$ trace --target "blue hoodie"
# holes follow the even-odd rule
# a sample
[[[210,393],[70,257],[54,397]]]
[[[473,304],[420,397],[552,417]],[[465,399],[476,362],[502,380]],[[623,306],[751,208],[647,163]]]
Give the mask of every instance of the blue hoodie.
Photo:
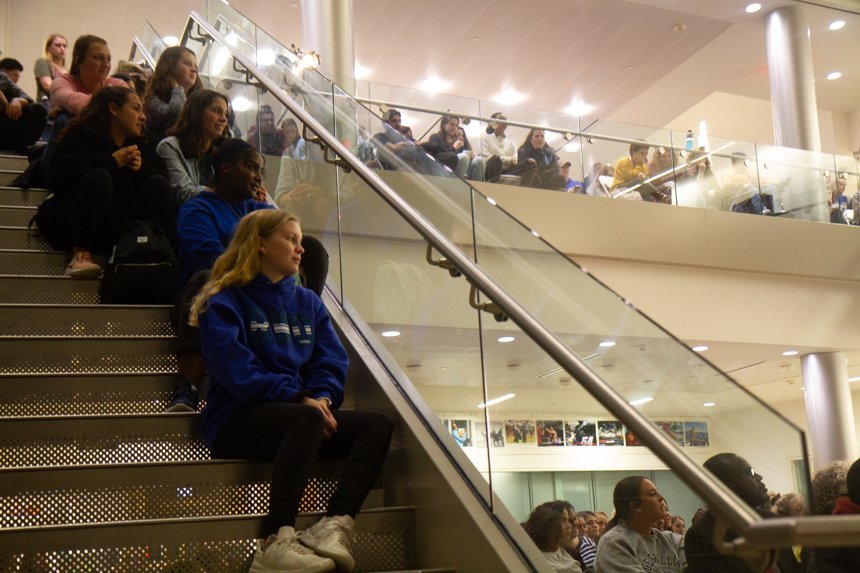
[[[274,284],[263,275],[259,275],[243,287],[229,287],[213,296],[200,316],[200,330],[203,354],[208,365],[211,379],[203,415],[203,436],[210,449],[224,423],[240,406],[272,402],[300,402],[303,397],[328,398],[335,409],[342,403],[348,360],[346,352],[335,332],[323,303],[313,291],[296,285],[290,276]]]
[[[215,261],[226,249],[241,218],[252,211],[273,208],[270,204],[249,198],[236,203],[230,203],[213,192],[203,191],[180,207],[177,224],[178,228],[180,265],[179,284],[180,290],[184,288],[190,278],[198,271],[212,268]]]

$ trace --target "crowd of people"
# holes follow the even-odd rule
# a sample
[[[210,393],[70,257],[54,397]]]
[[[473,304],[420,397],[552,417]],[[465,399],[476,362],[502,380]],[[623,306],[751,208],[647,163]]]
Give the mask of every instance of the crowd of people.
[[[722,540],[726,547],[716,547],[716,534],[720,529],[718,512],[699,508],[691,518],[689,529],[685,518],[670,513],[668,502],[653,482],[642,476],[630,476],[620,480],[613,490],[613,510],[611,518],[598,511],[577,511],[570,503],[560,500],[543,503],[534,509],[522,526],[555,571],[566,573],[592,572],[597,573],[752,573],[753,568],[728,548],[738,535],[724,527]],[[779,495],[769,492],[761,477],[745,459],[729,452],[710,457],[703,466],[764,519],[813,515],[860,515],[860,458],[849,466],[847,462],[836,462],[817,472],[812,481],[813,511],[807,511],[803,497],[795,493]],[[767,573],[846,573],[860,571],[860,547],[809,548],[795,545],[779,549]]]

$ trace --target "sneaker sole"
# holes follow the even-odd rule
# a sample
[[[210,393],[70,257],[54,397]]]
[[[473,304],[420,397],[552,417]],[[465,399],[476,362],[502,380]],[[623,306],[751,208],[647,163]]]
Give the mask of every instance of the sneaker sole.
[[[322,563],[319,567],[313,568],[309,568],[306,566],[299,569],[272,568],[254,561],[251,565],[248,573],[329,573],[336,570],[336,564],[332,561],[328,559],[328,563]]]
[[[98,268],[86,268],[66,271],[65,276],[73,278],[97,278],[102,275],[102,270],[99,266]]]
[[[181,413],[196,412],[197,410],[186,404],[180,403],[169,406],[166,410],[166,412],[175,413]]]
[[[307,536],[300,536],[299,539],[301,543],[313,551],[317,556],[328,558],[334,561],[339,571],[352,572],[355,567],[355,562],[354,557],[350,554],[335,553],[327,550],[317,544],[315,546],[314,542],[309,540]]]

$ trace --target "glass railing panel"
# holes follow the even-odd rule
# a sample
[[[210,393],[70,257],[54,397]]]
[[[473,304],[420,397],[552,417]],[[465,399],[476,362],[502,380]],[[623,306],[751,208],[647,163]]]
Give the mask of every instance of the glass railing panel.
[[[829,198],[830,221],[836,223],[845,223],[853,225],[860,225],[860,151],[856,157],[850,156],[835,156],[836,174],[828,183],[829,187]]]
[[[487,470],[487,429],[480,419],[465,415],[484,401],[483,376],[477,313],[468,306],[469,289],[467,281],[451,278],[446,271],[429,266],[425,259],[426,242],[368,186],[355,173],[342,176],[338,192],[340,207],[341,256],[344,298],[378,335],[376,342],[389,352],[438,419],[435,428],[450,444],[459,446],[480,470]],[[410,179],[394,172],[389,179],[401,190],[411,184]],[[487,483],[478,483],[482,495],[488,500],[490,491]]]
[[[653,323],[630,304],[562,256],[488,200],[475,194],[475,226],[478,262],[501,287],[558,336],[595,373],[672,438],[685,453],[700,463],[718,452],[732,452],[746,458],[771,488],[781,491],[803,490],[791,470],[791,459],[806,460],[802,432],[679,341]],[[662,463],[646,449],[635,445],[636,440],[559,367],[511,325],[483,321],[488,395],[491,399],[515,393],[514,397],[494,407],[492,419],[524,420],[534,426],[534,435],[522,446],[546,469],[587,467],[600,470],[662,468]],[[592,447],[575,432],[578,425],[593,421]],[[507,466],[496,458],[509,453],[493,448],[493,469]],[[625,447],[623,461],[611,453],[610,447]],[[541,431],[541,422],[551,422],[554,429]],[[568,426],[573,432],[574,444],[567,442]],[[551,444],[540,446],[540,435]],[[634,464],[620,469],[617,463]],[[513,432],[505,427],[506,439]],[[515,338],[503,344],[504,336]]]
[[[161,54],[167,47],[166,43],[159,33],[155,29],[151,23],[147,21],[145,24],[142,36],[140,38],[149,55],[150,55],[153,62],[157,62]]]
[[[673,199],[663,186],[666,175],[658,177],[661,172],[671,176],[673,164],[671,150],[673,146],[671,132],[667,130],[604,121],[589,117],[581,117],[583,135],[582,152],[584,171],[588,179],[587,193],[594,196],[621,198],[628,200],[644,200],[667,203]]]
[[[256,40],[257,26],[250,20],[223,0],[205,0],[202,15],[218,32],[222,34],[230,45],[238,50],[244,55],[254,60],[256,51]]]
[[[676,146],[674,153],[674,204],[707,209],[761,214],[758,197],[758,177],[755,145],[751,143],[695,134],[687,143],[687,133],[674,131],[671,136]]]
[[[766,210],[773,203],[772,213],[779,217],[825,222],[830,222],[827,191],[828,178],[832,177],[835,171],[834,156],[797,149],[765,145],[757,145],[757,153],[759,185],[763,206]]]

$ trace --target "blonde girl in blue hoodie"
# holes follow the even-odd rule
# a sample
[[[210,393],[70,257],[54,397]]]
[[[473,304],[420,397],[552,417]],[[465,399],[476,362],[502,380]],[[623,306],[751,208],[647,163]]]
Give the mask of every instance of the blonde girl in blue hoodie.
[[[254,211],[241,219],[229,247],[214,263],[211,278],[194,301],[189,322],[200,327],[202,346],[211,380],[203,416],[203,435],[215,458],[246,458],[274,462],[269,508],[251,573],[287,572],[351,571],[355,564],[351,552],[354,519],[377,476],[388,451],[392,427],[389,417],[377,412],[341,411],[348,359],[320,297],[295,282],[302,256],[300,220],[280,210]],[[318,457],[345,460],[343,471],[325,518],[307,530],[299,532],[294,529],[299,503]]]

